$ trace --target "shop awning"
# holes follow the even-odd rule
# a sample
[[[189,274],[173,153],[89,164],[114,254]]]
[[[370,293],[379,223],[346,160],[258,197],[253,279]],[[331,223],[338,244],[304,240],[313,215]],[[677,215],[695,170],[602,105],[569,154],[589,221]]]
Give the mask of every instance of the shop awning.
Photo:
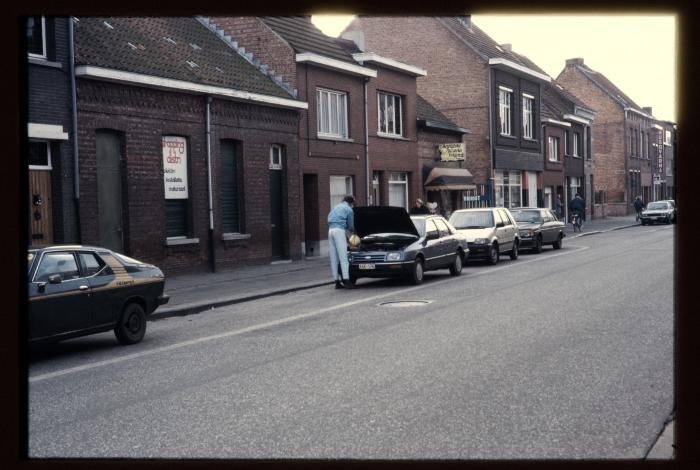
[[[476,189],[476,186],[473,182],[473,176],[467,169],[459,168],[442,168],[436,167],[431,170],[426,179],[424,185],[425,190],[439,191],[442,190],[467,190]]]

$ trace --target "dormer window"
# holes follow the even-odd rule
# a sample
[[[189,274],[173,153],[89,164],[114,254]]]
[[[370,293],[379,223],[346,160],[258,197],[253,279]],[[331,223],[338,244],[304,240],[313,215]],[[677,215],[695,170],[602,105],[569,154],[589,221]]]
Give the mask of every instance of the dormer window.
[[[32,57],[47,59],[46,34],[46,22],[44,16],[30,16],[27,20],[27,43],[28,55]]]

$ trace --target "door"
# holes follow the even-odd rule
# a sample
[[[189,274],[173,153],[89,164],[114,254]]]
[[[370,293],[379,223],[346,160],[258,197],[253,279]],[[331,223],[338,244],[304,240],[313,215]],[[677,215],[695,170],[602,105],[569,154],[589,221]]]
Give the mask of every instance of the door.
[[[30,339],[39,339],[86,328],[90,326],[92,307],[91,291],[87,279],[82,278],[73,251],[43,253],[35,274],[29,286],[29,329]]]
[[[440,233],[440,253],[442,257],[440,261],[443,266],[449,266],[454,259],[454,254],[456,253],[457,245],[457,240],[451,234],[449,229],[444,221],[439,218],[435,218],[434,221]]]
[[[537,174],[534,172],[528,172],[528,207],[537,207]]]
[[[52,204],[52,200],[51,193],[52,189],[51,180],[51,170],[29,170],[29,203],[30,239],[29,241],[31,245],[49,245],[53,243]]]
[[[499,240],[502,240],[501,244],[502,250],[500,251],[506,251],[512,249],[515,237],[516,226],[511,220],[506,210],[500,209],[497,211],[499,212],[504,225],[500,230],[502,230],[501,235],[499,235]]]
[[[271,237],[271,255],[273,259],[281,259],[284,253],[283,246],[283,202],[282,198],[283,192],[282,184],[283,178],[282,155],[281,147],[277,145],[272,145],[271,150],[269,173],[270,203]]]
[[[97,132],[96,137],[97,173],[99,245],[123,253],[122,198],[121,153],[121,146],[119,136],[111,132]]]
[[[434,269],[440,265],[442,259],[441,246],[441,241],[438,229],[433,220],[427,218],[425,227],[426,233],[426,244],[423,250],[425,257],[425,270]]]
[[[316,256],[320,255],[319,215],[318,194],[318,176],[314,174],[303,174],[303,180],[304,202],[304,235],[306,256]]]

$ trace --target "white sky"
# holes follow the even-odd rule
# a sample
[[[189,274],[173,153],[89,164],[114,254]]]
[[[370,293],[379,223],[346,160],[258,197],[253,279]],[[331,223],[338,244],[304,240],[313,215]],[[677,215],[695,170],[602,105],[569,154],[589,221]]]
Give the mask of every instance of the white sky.
[[[586,65],[604,75],[641,107],[651,106],[653,115],[659,119],[676,121],[676,18],[672,15],[585,15],[472,15],[473,22],[498,43],[511,43],[514,51],[528,57],[555,79],[564,67],[566,58],[582,57]],[[352,19],[353,15],[314,15],[311,20],[328,36],[338,36]]]

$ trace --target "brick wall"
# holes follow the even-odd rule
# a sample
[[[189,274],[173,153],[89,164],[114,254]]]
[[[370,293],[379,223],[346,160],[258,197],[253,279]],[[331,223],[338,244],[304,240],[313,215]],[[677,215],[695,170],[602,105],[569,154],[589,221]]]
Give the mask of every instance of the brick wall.
[[[81,192],[81,228],[84,244],[99,244],[99,210],[97,200],[95,132],[103,128],[121,133],[123,147],[122,164],[125,252],[136,258],[155,263],[168,274],[208,269],[209,251],[208,237],[209,231],[204,97],[80,79],[78,85],[79,135]],[[296,111],[215,99],[211,105],[212,123],[211,145],[215,227],[214,242],[218,269],[224,269],[247,263],[269,262],[271,255],[268,164],[271,144],[280,144],[285,148],[288,180],[284,188],[288,202],[285,224],[285,255],[294,258],[299,258],[300,227],[297,218],[299,197]],[[198,245],[166,246],[165,209],[161,139],[163,135],[178,135],[187,138],[191,237],[200,239]],[[234,139],[241,142],[244,179],[244,227],[250,238],[244,241],[222,242],[219,195],[220,139]]]

